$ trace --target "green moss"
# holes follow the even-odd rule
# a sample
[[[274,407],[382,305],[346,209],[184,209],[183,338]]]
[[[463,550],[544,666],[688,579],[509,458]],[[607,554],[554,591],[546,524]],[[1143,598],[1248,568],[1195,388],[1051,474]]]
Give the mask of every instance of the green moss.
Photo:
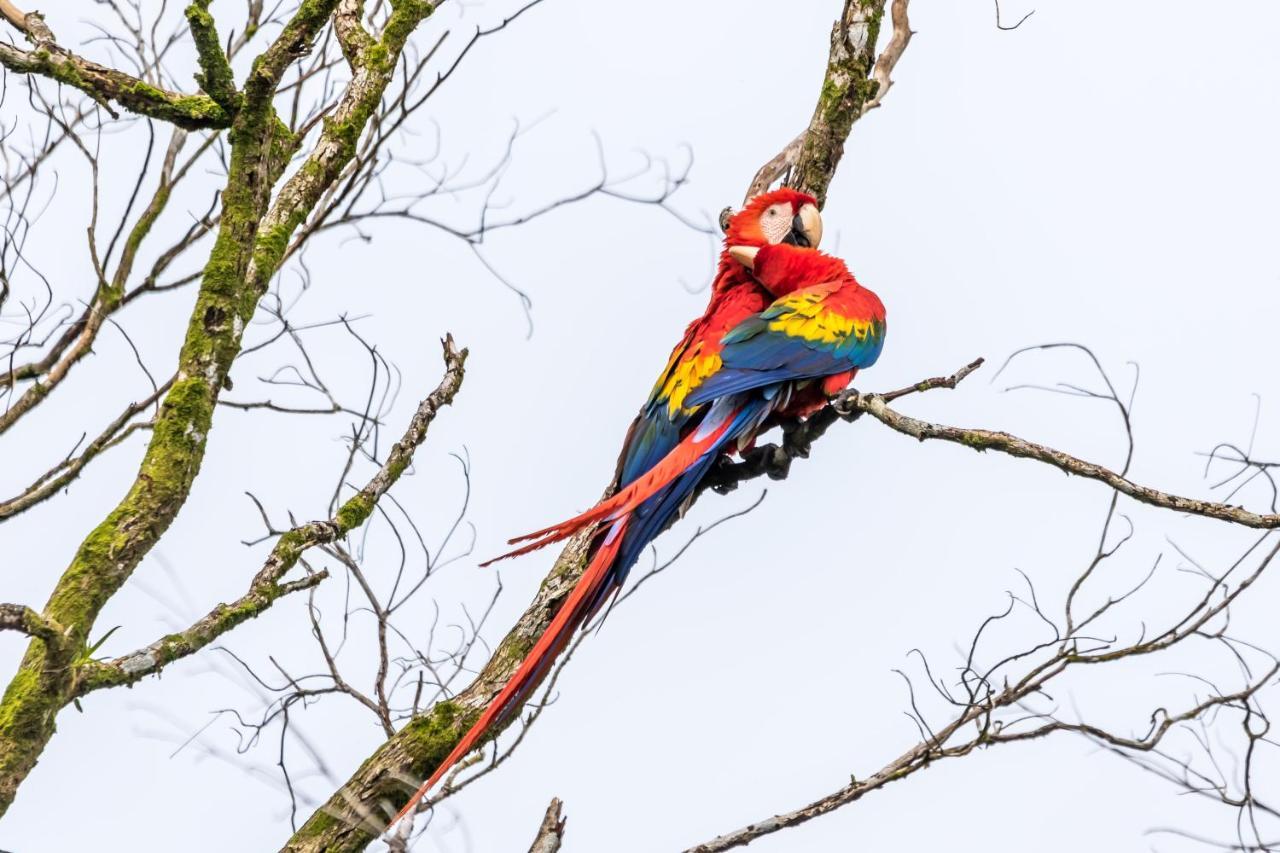
[[[164,91],[143,81],[132,80],[123,85],[112,95],[120,104],[133,111],[160,119],[190,129],[227,126],[231,119],[230,114],[208,95],[178,95]]]
[[[838,84],[833,77],[833,68],[829,66],[820,94],[820,108],[823,114],[829,118],[839,106],[848,88]]]
[[[282,534],[275,546],[274,551],[281,563],[291,567],[299,558],[305,547],[305,534],[301,529],[295,528]]]
[[[313,813],[313,815],[292,839],[290,844],[285,850],[295,849],[295,845],[304,845],[307,840],[323,837],[333,832],[340,830],[347,824],[343,821],[329,812],[325,807]]]
[[[15,796],[18,786],[37,761],[41,750],[32,748],[32,743],[42,746],[53,736],[57,711],[70,700],[60,689],[57,670],[65,668],[62,661],[54,661],[51,668],[45,667],[46,657],[43,642],[32,641],[19,670],[11,680],[0,700],[0,813],[4,812]]]
[[[197,81],[207,94],[221,106],[232,112],[238,110],[240,103],[239,94],[236,90],[233,74],[219,38],[214,19],[208,10],[209,0],[196,0],[186,8],[185,13],[197,50],[201,71],[196,76]]]
[[[144,81],[139,80],[126,87],[122,91],[122,96],[131,97],[142,99],[161,100],[165,99],[165,92],[162,90],[149,84]]]
[[[382,70],[387,68],[389,61],[393,63],[395,61],[390,59],[391,55],[384,43],[380,42],[369,46],[366,50],[362,58],[365,63],[372,69]]]
[[[514,671],[529,654],[536,644],[537,637],[512,634],[494,651],[493,660],[504,670]]]
[[[398,480],[412,460],[411,454],[407,453],[403,453],[391,461],[387,469],[389,478],[393,481]]]
[[[231,121],[231,114],[210,97],[203,95],[183,95],[165,91],[114,69],[90,68],[87,77],[81,70],[76,59],[65,55],[56,55],[41,47],[32,53],[36,71],[61,83],[76,88],[103,105],[112,99],[131,111],[165,121],[187,129],[227,127]]]
[[[374,500],[362,492],[357,494],[344,503],[337,513],[335,520],[344,534],[357,528],[364,523],[373,512],[375,505]]]
[[[35,53],[35,57],[42,65],[48,75],[57,81],[85,91],[92,95],[93,93],[87,83],[80,74],[78,68],[74,62],[67,60],[55,61],[49,51],[41,49]]]
[[[406,742],[406,749],[416,761],[425,762],[432,770],[446,758],[458,741],[460,732],[469,726],[457,724],[462,715],[460,707],[452,701],[442,701],[433,706],[430,711],[411,720],[398,736]]]
[[[21,714],[18,710],[40,699],[40,679],[37,671],[22,668],[10,682],[0,702],[0,735],[7,739],[28,737],[33,733],[29,730],[33,723],[30,714]]]
[[[385,55],[377,68],[389,72],[394,64],[395,59],[411,34],[419,23],[434,12],[434,4],[425,0],[399,0],[393,4],[393,13],[389,18],[383,32],[382,43],[391,54],[389,66]]]

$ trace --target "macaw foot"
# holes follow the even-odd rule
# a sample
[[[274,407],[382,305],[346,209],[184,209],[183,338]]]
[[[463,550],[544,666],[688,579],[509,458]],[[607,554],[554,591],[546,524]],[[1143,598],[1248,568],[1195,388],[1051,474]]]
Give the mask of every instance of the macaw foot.
[[[831,405],[843,420],[851,422],[859,418],[862,414],[862,410],[856,407],[856,403],[861,397],[860,392],[852,388],[848,388],[831,398]]]

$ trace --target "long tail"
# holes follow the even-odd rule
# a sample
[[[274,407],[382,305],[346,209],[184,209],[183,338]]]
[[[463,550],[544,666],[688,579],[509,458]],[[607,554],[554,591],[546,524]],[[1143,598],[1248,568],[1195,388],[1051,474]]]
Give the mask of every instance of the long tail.
[[[393,825],[413,809],[432,787],[460,760],[475,748],[504,713],[521,704],[536,687],[541,678],[575,631],[594,611],[594,604],[604,597],[614,563],[628,525],[628,519],[624,518],[613,525],[602,538],[587,568],[560,609],[507,684],[428,779],[413,795],[392,821]]]
[[[701,424],[652,470],[612,497],[574,519],[512,542],[538,537],[538,541],[497,559],[520,554],[569,536],[595,522],[606,520],[611,522],[583,574],[565,602],[507,684],[391,822],[392,826],[415,807],[432,788],[489,734],[496,721],[527,698],[578,627],[588,620],[624,581],[631,564],[677,512],[726,443],[740,437],[752,435],[776,405],[775,400],[755,399],[747,402],[724,398],[716,403]]]
[[[501,560],[525,554],[570,537],[588,526],[603,521],[614,521],[627,516],[690,469],[705,455],[716,450],[735,433],[742,432],[744,420],[755,419],[755,405],[747,403],[714,407],[705,420],[656,465],[613,495],[580,515],[549,527],[510,539],[511,544],[522,542],[529,543],[481,564],[487,566]]]

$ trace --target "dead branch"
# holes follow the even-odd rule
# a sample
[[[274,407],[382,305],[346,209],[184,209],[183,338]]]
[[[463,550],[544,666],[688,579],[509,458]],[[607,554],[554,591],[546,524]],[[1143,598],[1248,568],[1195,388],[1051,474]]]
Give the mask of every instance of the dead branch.
[[[556,853],[560,850],[563,840],[566,821],[561,815],[563,803],[557,798],[553,798],[547,810],[529,853]]]

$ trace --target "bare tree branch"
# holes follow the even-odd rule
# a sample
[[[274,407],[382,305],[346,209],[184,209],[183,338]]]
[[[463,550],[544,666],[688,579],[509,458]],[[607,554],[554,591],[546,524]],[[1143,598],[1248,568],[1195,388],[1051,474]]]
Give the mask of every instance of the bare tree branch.
[[[1061,451],[1031,442],[1008,433],[933,424],[903,415],[888,407],[885,398],[875,394],[863,395],[855,391],[846,391],[833,400],[833,408],[843,413],[866,412],[891,428],[921,441],[935,439],[960,444],[978,451],[993,450],[1017,457],[1033,459],[1055,467],[1067,473],[1103,482],[1118,492],[1146,504],[1189,514],[1226,521],[1255,529],[1274,529],[1280,526],[1280,514],[1259,514],[1234,506],[1175,495],[1137,484],[1105,467],[1081,460]]]
[[[446,369],[440,384],[420,403],[401,439],[394,444],[387,458],[365,487],[348,499],[330,519],[298,526],[280,536],[261,570],[255,576],[246,595],[231,604],[220,604],[185,631],[165,636],[146,647],[108,662],[89,661],[80,668],[75,694],[79,696],[103,688],[131,684],[175,661],[195,653],[234,627],[261,614],[285,594],[312,588],[329,575],[323,570],[291,582],[281,581],[309,549],[338,541],[365,522],[382,497],[407,469],[440,409],[451,404],[460,388],[465,374],[466,349],[458,349],[450,336],[442,342]]]
[[[0,602],[0,630],[9,630],[16,631],[52,644],[60,642],[64,631],[58,625],[31,608],[26,606]]]
[[[553,798],[547,810],[529,853],[556,853],[561,849],[565,828],[566,821],[561,815],[563,802],[557,798]]]
[[[1280,543],[1265,552],[1252,572],[1231,584],[1230,575],[1264,540],[1258,540],[1228,571],[1209,579],[1209,591],[1149,639],[1144,636],[1129,644],[1082,635],[1079,626],[1064,632],[1043,612],[1031,588],[1029,602],[1011,595],[1009,608],[983,621],[960,668],[959,696],[935,677],[921,654],[922,665],[931,687],[946,703],[961,710],[940,728],[926,723],[911,689],[911,716],[920,729],[921,741],[864,779],[852,778],[848,784],[798,809],[777,814],[687,849],[686,853],[717,853],[742,847],[766,835],[791,828],[851,804],[893,782],[906,779],[940,760],[963,757],[980,748],[1040,739],[1056,733],[1080,734],[1126,757],[1159,753],[1160,744],[1174,731],[1231,709],[1245,719],[1244,732],[1251,747],[1267,730],[1266,716],[1259,704],[1259,693],[1280,675],[1280,659],[1263,652],[1268,664],[1260,675],[1244,665],[1245,683],[1235,691],[1213,690],[1209,698],[1189,700],[1181,710],[1154,709],[1145,732],[1129,735],[1085,720],[1065,721],[1050,712],[1036,712],[1029,703],[1050,695],[1051,685],[1075,668],[1110,664],[1164,652],[1176,645],[1202,640],[1213,642],[1238,659],[1232,640],[1221,630],[1208,630],[1209,623],[1227,620],[1230,607],[1271,566],[1280,550]],[[988,626],[1008,618],[1019,601],[1034,613],[1033,620],[1052,629],[1053,638],[1007,655],[985,669],[976,663],[979,644]],[[1105,533],[1097,557],[1083,572],[1082,579],[1092,573],[1097,561],[1112,558],[1119,546],[1105,547]],[[1234,803],[1223,787],[1220,798],[1247,811],[1257,805],[1250,795]],[[1108,598],[1105,612],[1129,597]],[[1260,719],[1259,734],[1247,724],[1250,718]],[[1108,512],[1103,531],[1110,527],[1115,505]],[[1244,786],[1249,789],[1249,771],[1246,765]]]

